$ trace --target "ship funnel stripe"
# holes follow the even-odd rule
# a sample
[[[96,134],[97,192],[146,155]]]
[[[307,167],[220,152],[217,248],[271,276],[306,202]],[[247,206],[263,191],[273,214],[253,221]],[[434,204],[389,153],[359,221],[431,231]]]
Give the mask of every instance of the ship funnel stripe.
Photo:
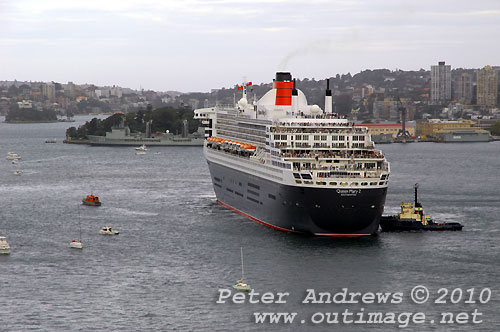
[[[273,86],[276,90],[276,100],[275,105],[288,106],[290,106],[292,102],[291,100],[293,87],[293,82],[289,81],[290,82],[274,81]]]

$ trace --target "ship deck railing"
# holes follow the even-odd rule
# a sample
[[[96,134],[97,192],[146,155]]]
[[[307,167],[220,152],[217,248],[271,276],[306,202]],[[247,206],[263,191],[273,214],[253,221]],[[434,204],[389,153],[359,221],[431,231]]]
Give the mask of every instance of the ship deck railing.
[[[352,122],[309,122],[299,121],[295,122],[294,121],[290,122],[278,122],[276,123],[276,127],[282,127],[280,126],[293,128],[306,127],[345,127],[349,128],[354,129],[354,123]],[[363,128],[358,128],[361,129]]]
[[[289,127],[291,126],[283,127],[271,127],[269,131],[272,133],[312,133],[316,134],[335,133],[341,134],[354,133],[367,133],[367,130],[364,128],[350,128],[345,126],[341,126],[347,128],[334,128],[341,125],[335,124],[330,124],[328,128],[311,128]]]
[[[330,113],[310,114],[295,114],[293,115],[297,118],[308,119],[345,119],[347,118],[343,115],[339,114],[339,113],[332,112]],[[286,113],[288,114],[289,112],[291,116],[292,115],[291,111]]]
[[[304,148],[309,149],[313,148],[316,149],[348,149],[365,150],[369,150],[373,151],[374,146],[373,145],[369,145],[352,147],[348,147],[343,143],[334,143],[330,145],[329,145],[325,143],[316,143],[312,146],[308,143],[295,143],[295,146],[290,145],[286,143],[275,143],[274,146],[275,148],[279,148],[283,150],[296,149]],[[317,144],[326,144],[324,145],[316,145]]]
[[[349,154],[327,153],[323,153],[319,154],[315,153],[280,153],[280,157],[285,158],[289,158],[312,159],[331,159],[350,160],[355,159],[353,160],[360,159],[384,159],[386,155],[380,154]]]
[[[298,167],[296,166],[291,169],[298,172],[305,171],[314,172],[318,174],[323,174],[323,176],[329,175],[330,176],[336,176],[347,177],[351,176],[368,177],[380,177],[381,174],[388,171],[388,168],[383,166],[376,169],[375,168],[355,167],[352,168],[348,167],[326,166],[328,167]]]

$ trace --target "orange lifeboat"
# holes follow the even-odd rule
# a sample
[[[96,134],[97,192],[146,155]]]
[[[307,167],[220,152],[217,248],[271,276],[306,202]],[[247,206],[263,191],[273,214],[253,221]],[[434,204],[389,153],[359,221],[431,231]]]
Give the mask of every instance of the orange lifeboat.
[[[88,195],[82,200],[82,201],[84,205],[93,206],[101,206],[101,201],[100,203],[99,197],[92,194]]]
[[[247,143],[239,142],[231,140],[228,140],[212,136],[208,138],[209,141],[214,142],[220,144],[226,144],[230,146],[248,151],[255,151],[256,147]]]

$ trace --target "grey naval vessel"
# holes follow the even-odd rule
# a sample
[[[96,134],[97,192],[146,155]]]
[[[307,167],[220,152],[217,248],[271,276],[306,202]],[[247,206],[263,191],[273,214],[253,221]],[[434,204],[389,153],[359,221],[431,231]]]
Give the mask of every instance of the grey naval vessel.
[[[380,218],[384,208],[390,171],[390,165],[381,151],[376,149],[366,127],[355,127],[353,123],[332,111],[332,95],[327,79],[324,111],[317,105],[309,105],[303,92],[296,88],[296,83],[289,72],[278,72],[273,82],[273,88],[258,100],[249,101],[247,90],[250,83],[245,83],[237,89],[242,91],[242,98],[234,105],[223,105],[195,110],[195,118],[200,119],[205,128],[204,155],[207,161],[218,203],[254,221],[278,230],[311,235],[336,237],[373,235],[378,231]]]

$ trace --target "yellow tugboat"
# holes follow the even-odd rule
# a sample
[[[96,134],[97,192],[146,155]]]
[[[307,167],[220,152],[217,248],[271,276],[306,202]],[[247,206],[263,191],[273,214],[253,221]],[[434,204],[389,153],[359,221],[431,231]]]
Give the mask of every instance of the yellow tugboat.
[[[417,231],[421,230],[434,231],[461,231],[463,227],[460,223],[456,223],[434,222],[431,217],[425,215],[421,203],[418,202],[417,189],[418,191],[418,183],[414,184],[415,196],[415,202],[413,203],[403,201],[401,205],[401,212],[396,215],[390,216],[382,216],[380,220],[380,225],[383,232],[398,231]]]

